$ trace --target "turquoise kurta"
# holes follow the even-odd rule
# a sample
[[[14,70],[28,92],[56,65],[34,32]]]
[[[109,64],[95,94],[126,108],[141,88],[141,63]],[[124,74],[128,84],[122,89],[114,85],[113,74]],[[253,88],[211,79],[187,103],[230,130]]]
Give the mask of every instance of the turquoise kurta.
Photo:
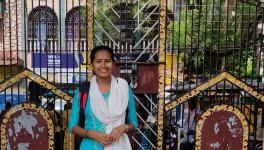
[[[94,114],[91,109],[90,100],[90,96],[88,96],[85,111],[85,129],[90,130],[94,130],[102,132],[106,133],[105,132],[105,124],[104,124],[98,120]],[[133,94],[131,89],[130,87],[128,91],[129,93],[129,99],[128,103],[127,114],[126,123],[129,124],[133,124],[136,129],[138,127],[138,123],[136,113],[135,104]],[[78,89],[76,89],[74,95],[74,97],[72,109],[69,124],[69,131],[71,132],[73,127],[77,125],[78,125],[79,115]],[[81,150],[104,150],[103,146],[92,139],[88,138],[84,138],[81,144],[80,149]],[[110,92],[106,93],[102,93],[103,96],[105,100],[109,100],[108,99]]]

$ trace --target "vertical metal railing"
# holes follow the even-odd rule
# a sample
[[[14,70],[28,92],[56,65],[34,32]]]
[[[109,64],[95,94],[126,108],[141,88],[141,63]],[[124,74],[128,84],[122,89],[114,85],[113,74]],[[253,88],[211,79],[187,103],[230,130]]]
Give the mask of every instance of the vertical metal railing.
[[[138,110],[138,118],[141,126],[131,141],[138,149],[164,149],[169,147],[173,149],[194,148],[194,140],[196,135],[184,134],[183,129],[193,132],[193,126],[190,122],[192,116],[198,116],[212,106],[220,104],[228,104],[239,108],[241,112],[245,114],[250,126],[248,134],[249,142],[248,150],[261,145],[260,139],[264,137],[259,134],[264,125],[263,112],[263,103],[227,80],[222,81],[200,92],[196,97],[178,105],[168,111],[164,111],[165,105],[224,71],[229,72],[256,89],[258,93],[263,93],[263,24],[263,3],[252,0],[237,1],[233,0],[201,0],[197,1],[189,0],[160,1],[146,0],[123,1],[63,0],[7,0],[2,2],[1,36],[0,47],[0,83],[13,76],[24,68],[28,68],[57,87],[71,95],[78,84],[91,78],[89,51],[95,46],[104,44],[113,48],[117,62],[117,74],[128,80],[134,91],[134,95]],[[0,109],[2,113],[10,105],[26,102],[33,102],[39,104],[47,110],[52,110],[52,115],[54,119],[57,149],[62,149],[64,143],[73,143],[65,140],[70,109],[67,101],[60,98],[50,91],[40,86],[29,79],[23,79],[0,93]],[[187,141],[187,145],[182,143],[184,136]]]

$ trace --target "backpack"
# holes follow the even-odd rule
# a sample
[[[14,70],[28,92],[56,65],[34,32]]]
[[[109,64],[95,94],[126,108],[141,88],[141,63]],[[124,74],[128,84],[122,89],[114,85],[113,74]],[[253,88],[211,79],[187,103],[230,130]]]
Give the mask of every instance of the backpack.
[[[79,105],[80,110],[79,113],[79,120],[78,125],[83,128],[84,128],[85,122],[85,109],[87,101],[87,98],[89,94],[90,83],[89,82],[86,82],[82,83],[79,87],[79,91],[78,95]],[[75,136],[75,150],[79,150],[81,142],[82,142],[83,138],[81,137]]]

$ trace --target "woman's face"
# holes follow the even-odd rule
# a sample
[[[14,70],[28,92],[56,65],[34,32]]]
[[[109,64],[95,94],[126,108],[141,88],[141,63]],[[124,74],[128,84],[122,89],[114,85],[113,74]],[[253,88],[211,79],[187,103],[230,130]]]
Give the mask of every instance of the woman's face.
[[[101,50],[95,53],[95,58],[93,62],[92,63],[93,70],[96,76],[102,78],[107,78],[111,76],[112,74],[112,72],[114,64],[111,58],[111,54],[107,51],[105,50]]]

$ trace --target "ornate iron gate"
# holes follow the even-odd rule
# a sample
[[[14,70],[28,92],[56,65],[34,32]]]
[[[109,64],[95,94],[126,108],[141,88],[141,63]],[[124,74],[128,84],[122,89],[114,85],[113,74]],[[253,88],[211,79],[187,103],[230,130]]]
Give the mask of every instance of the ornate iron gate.
[[[158,126],[158,149],[164,149],[168,147],[175,149],[262,149],[263,133],[262,127],[263,127],[262,70],[263,63],[261,59],[262,55],[263,32],[263,13],[262,2],[252,1],[235,1],[229,0],[225,1],[208,0],[204,1],[176,1],[164,3],[164,7],[160,12],[160,43],[166,43],[166,47],[160,44],[160,61],[166,64],[160,64],[160,80]],[[238,130],[244,130],[239,139],[241,144],[239,148],[221,139],[227,139],[231,130],[225,132],[222,128],[227,128],[231,129],[230,118],[220,117],[208,124],[205,120],[210,120],[210,115],[214,112],[222,111],[218,108],[223,108],[222,115],[228,112],[230,108],[234,110],[236,109],[245,115],[240,127],[233,127]],[[173,3],[172,13],[174,17],[172,21],[165,17],[169,12],[170,4]],[[165,77],[170,76],[167,86],[169,88],[164,88],[166,81]],[[232,117],[237,116],[242,119],[244,117],[235,112]],[[219,136],[219,129],[227,135]],[[173,131],[166,131],[165,128],[173,128]],[[211,134],[211,139],[206,138],[206,134]],[[170,93],[166,97],[164,91]],[[163,10],[167,10],[167,13],[162,14]],[[165,141],[169,138],[174,140],[170,141]],[[174,137],[167,134],[169,133],[173,134]],[[234,144],[236,140],[231,138]],[[235,136],[232,133],[230,137]],[[218,138],[212,138],[213,135]]]
[[[104,44],[113,48],[115,52],[116,66],[115,74],[128,80],[133,91],[138,110],[137,115],[141,126],[130,139],[134,149],[200,149],[204,139],[203,128],[207,126],[206,121],[209,110],[218,110],[231,112],[232,107],[237,113],[228,115],[240,114],[241,118],[245,117],[248,127],[244,122],[240,127],[245,127],[247,131],[239,135],[244,137],[243,149],[256,149],[262,146],[264,121],[263,117],[263,50],[263,1],[243,0],[158,0],[109,1],[101,0],[62,0],[58,1],[50,0],[7,0],[0,1],[1,7],[0,28],[0,110],[8,109],[9,105],[16,105],[26,102],[35,103],[45,109],[45,113],[49,112],[54,125],[52,131],[55,137],[54,144],[56,149],[72,149],[72,137],[68,134],[67,125],[69,118],[71,96],[76,86],[91,77],[89,51],[95,46]],[[228,143],[214,140],[208,147],[217,148]],[[1,125],[1,136],[6,136],[6,129]],[[8,146],[8,142],[2,141],[1,148]],[[214,128],[215,134],[219,125],[211,124]],[[36,106],[26,105],[27,109]],[[21,145],[27,147],[27,144]]]

